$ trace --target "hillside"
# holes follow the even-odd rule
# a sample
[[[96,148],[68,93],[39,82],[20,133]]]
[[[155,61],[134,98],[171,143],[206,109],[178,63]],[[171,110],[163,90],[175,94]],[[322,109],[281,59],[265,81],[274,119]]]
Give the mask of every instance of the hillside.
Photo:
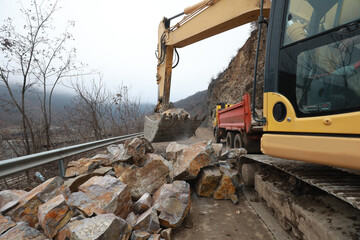
[[[251,33],[249,38],[246,42],[243,47],[239,49],[235,57],[230,62],[227,68],[223,72],[219,73],[217,78],[213,79],[209,85],[208,89],[197,93],[175,103],[175,107],[179,107],[183,108],[192,114],[206,115],[208,116],[205,121],[209,127],[212,120],[209,120],[210,113],[216,106],[217,102],[224,102],[229,104],[233,104],[240,101],[245,93],[250,93],[251,99],[252,99],[255,56],[258,32],[256,30]],[[256,109],[262,109],[265,58],[266,28],[262,34],[262,39],[260,45],[258,68],[256,103]]]
[[[174,103],[175,107],[178,108],[183,108],[190,113],[191,116],[196,116],[194,115],[198,114],[198,116],[203,116],[207,114],[206,98],[207,98],[207,90],[203,90],[205,91],[200,91],[195,94]]]

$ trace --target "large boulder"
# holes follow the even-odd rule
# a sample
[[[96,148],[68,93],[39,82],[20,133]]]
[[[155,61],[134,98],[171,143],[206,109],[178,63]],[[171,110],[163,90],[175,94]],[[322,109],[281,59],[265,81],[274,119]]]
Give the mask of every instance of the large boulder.
[[[150,143],[146,139],[142,138],[134,138],[127,146],[127,153],[131,156],[133,160],[135,165],[140,166],[142,166],[144,163],[144,157],[146,153],[152,153],[155,151],[154,150]]]
[[[236,188],[240,186],[237,175],[237,171],[235,170],[222,167],[220,167],[220,170],[222,174],[222,177],[218,186],[215,190],[213,196],[214,199],[231,199],[235,205],[238,201],[238,198],[236,194]]]
[[[6,215],[10,216],[14,220],[17,222],[23,221],[28,223],[31,227],[35,227],[35,225],[38,221],[38,210],[39,206],[51,199],[60,194],[64,194],[64,196],[68,196],[70,191],[67,187],[62,186],[64,181],[60,177],[56,177],[50,179],[33,189],[18,200],[19,204],[13,209],[9,211]]]
[[[189,213],[191,205],[190,190],[190,185],[184,181],[175,181],[171,184],[165,184],[154,194],[153,198],[154,202],[153,207],[160,213],[159,218],[160,223],[162,227],[169,228],[175,228],[180,227],[187,214]]]
[[[167,161],[160,155],[150,153],[145,156],[146,161],[144,167],[138,167],[128,168],[124,169],[124,170],[119,178],[120,181],[128,185],[131,189],[131,196],[135,199],[139,199],[143,194],[148,193],[152,194],[162,185],[167,182],[167,177],[169,174],[171,168],[171,164]]]
[[[69,162],[66,170],[65,177],[67,178],[74,177],[87,173],[91,172],[99,167],[100,165],[101,160],[97,158],[93,159],[87,158],[81,158],[80,160],[74,161]]]
[[[100,214],[96,216],[91,218],[86,218],[82,220],[77,220],[67,224],[59,233],[56,239],[59,240],[71,239],[82,240],[126,240],[130,237],[132,229],[130,225],[123,219],[118,217],[113,214]]]
[[[154,208],[150,208],[138,217],[137,221],[133,229],[136,230],[140,230],[152,233],[155,232],[160,229],[160,225],[156,209]]]
[[[149,193],[145,193],[134,205],[134,213],[136,214],[140,214],[144,212],[152,206],[152,198],[150,194]]]
[[[42,205],[39,208],[38,214],[39,222],[47,237],[53,238],[62,227],[69,221],[73,214],[70,208],[66,204],[64,196],[60,194]]]
[[[14,207],[18,202],[20,198],[24,196],[24,195],[28,193],[26,191],[18,190],[5,190],[0,192],[0,213],[6,212],[8,210],[12,207]]]
[[[116,178],[111,176],[106,176],[102,177],[98,176],[95,176],[83,184],[78,187],[79,191],[72,194],[71,195],[67,202],[68,205],[73,206],[79,209],[83,212],[88,216],[92,216],[94,213],[98,214],[113,213],[118,216],[125,219],[130,212],[132,212],[132,205],[133,205],[130,194],[130,190],[128,186],[120,181]]]
[[[120,144],[116,145],[115,144],[107,147],[108,152],[111,157],[109,162],[106,164],[110,165],[114,163],[123,162],[131,162],[132,157],[131,156],[131,155],[127,153],[127,149],[125,148],[124,144]]]
[[[25,240],[29,239],[34,240],[47,240],[48,238],[39,231],[29,226],[27,223],[23,222],[19,222],[14,227],[10,229],[2,235],[0,236],[0,240],[10,240],[14,239],[19,240]]]
[[[220,170],[215,166],[208,166],[210,167],[203,168],[200,173],[197,179],[195,187],[197,195],[199,196],[208,197],[212,197],[213,194],[220,181],[222,176]]]
[[[215,163],[217,159],[216,155],[215,157],[216,152],[214,148],[211,143],[201,142],[190,145],[189,147],[182,150],[176,161],[174,162],[173,166],[173,170],[171,174],[174,180],[188,180],[195,179],[202,168],[211,164]]]
[[[183,144],[179,144],[175,142],[171,142],[166,148],[166,153],[165,157],[167,160],[176,161],[176,160],[180,154],[182,150],[188,147],[188,146]]]

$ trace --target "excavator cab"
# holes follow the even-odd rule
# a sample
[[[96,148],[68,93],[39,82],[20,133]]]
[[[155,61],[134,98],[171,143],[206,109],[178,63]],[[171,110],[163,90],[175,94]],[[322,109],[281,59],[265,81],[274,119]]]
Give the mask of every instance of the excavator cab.
[[[267,154],[279,157],[336,166],[360,169],[360,154],[357,149],[360,144],[360,48],[360,1],[346,0],[331,0],[327,1],[305,0],[278,0],[273,2],[272,12],[268,31],[264,96],[264,114],[266,118],[264,129],[267,133],[262,136],[262,151]]]

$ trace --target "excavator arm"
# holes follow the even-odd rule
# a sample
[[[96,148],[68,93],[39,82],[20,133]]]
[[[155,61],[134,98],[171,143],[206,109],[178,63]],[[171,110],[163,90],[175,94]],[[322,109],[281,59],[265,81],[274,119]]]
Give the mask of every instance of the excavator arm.
[[[155,111],[158,112],[166,111],[170,108],[169,104],[171,81],[171,76],[173,65],[173,59],[175,48],[181,48],[218,34],[245,24],[257,20],[260,12],[260,0],[205,0],[183,10],[185,17],[179,22],[170,27],[170,20],[165,18],[160,22],[158,32],[158,59],[157,72],[158,96],[158,103]],[[270,0],[264,1],[263,13],[265,17],[268,17],[270,12]]]
[[[174,53],[177,54],[176,48],[181,48],[226,31],[253,21],[257,20],[260,14],[261,0],[204,0],[185,9],[184,12],[176,16],[185,15],[180,21],[171,26],[171,21],[174,17],[169,19],[165,18],[161,21],[158,30],[158,37],[157,56],[158,60],[156,80],[158,85],[158,102],[155,109],[155,115],[145,117],[145,123],[144,134],[147,139],[152,142],[177,140],[183,138],[192,136],[205,118],[198,120],[195,115],[192,119],[186,111],[172,108],[170,104],[170,92]],[[265,0],[263,7],[263,16],[268,17],[270,13],[270,0]]]

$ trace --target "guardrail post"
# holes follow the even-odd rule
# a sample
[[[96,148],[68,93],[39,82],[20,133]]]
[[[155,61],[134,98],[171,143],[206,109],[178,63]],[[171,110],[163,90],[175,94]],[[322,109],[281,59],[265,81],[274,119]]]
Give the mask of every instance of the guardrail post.
[[[58,161],[59,167],[59,173],[61,178],[65,178],[65,173],[63,160],[62,159]]]

